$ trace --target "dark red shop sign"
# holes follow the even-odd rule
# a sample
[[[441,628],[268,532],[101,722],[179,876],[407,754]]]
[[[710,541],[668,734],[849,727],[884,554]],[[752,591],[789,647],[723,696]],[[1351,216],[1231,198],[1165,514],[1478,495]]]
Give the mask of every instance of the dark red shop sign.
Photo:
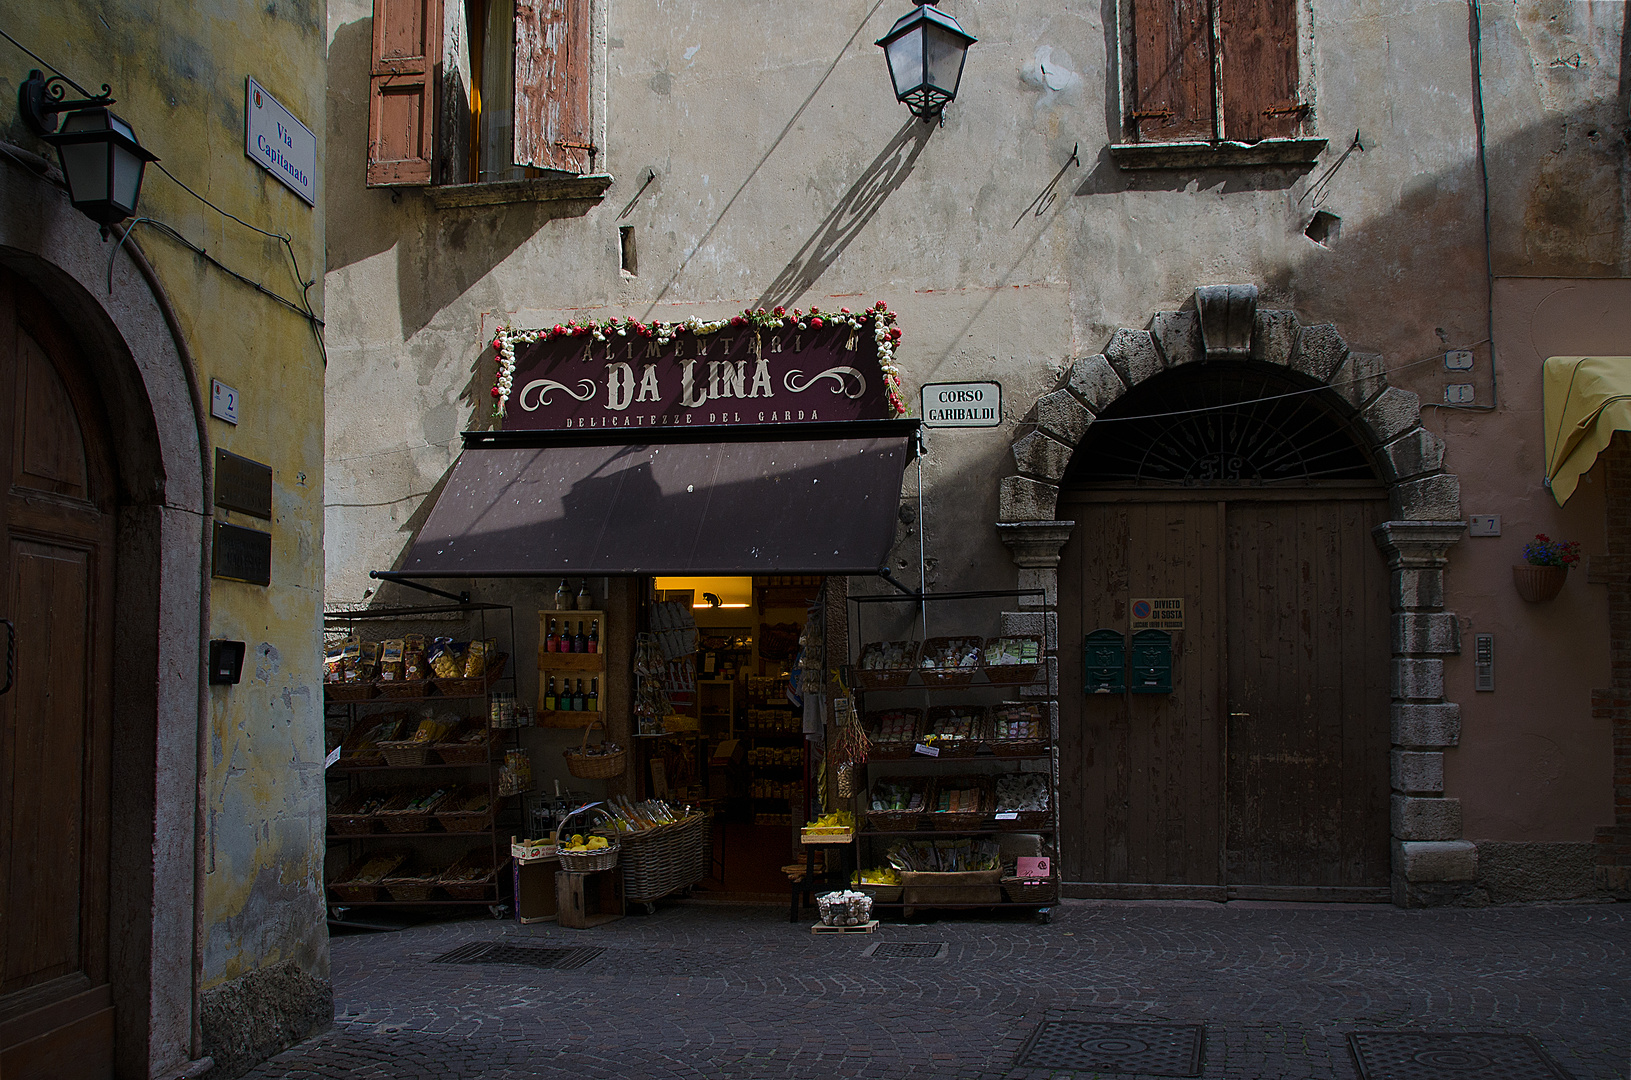
[[[608,331],[603,342],[586,333],[515,343],[515,365],[503,413],[505,430],[543,430],[827,422],[891,418],[899,414],[890,403],[901,401],[897,390],[892,393],[880,361],[872,318],[855,327],[841,323],[817,329],[732,327],[707,334],[680,332],[667,342],[631,329],[624,335]]]

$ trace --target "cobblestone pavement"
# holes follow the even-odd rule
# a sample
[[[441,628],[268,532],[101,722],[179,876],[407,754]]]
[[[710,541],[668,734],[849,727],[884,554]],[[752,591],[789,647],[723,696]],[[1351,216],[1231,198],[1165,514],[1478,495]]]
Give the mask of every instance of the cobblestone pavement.
[[[336,1014],[334,1029],[284,1053],[250,1074],[256,1080],[487,1080],[625,1077],[640,1080],[877,1077],[1059,1080],[1068,1074],[1013,1066],[1026,1040],[1044,1020],[1206,1024],[1203,1077],[1263,1080],[1358,1077],[1345,1040],[1349,1031],[1428,1030],[1531,1034],[1578,1080],[1628,1080],[1631,1070],[1631,904],[1408,911],[1383,906],[1066,902],[1048,923],[959,919],[916,925],[885,925],[877,935],[812,935],[806,925],[788,925],[784,909],[679,904],[586,931],[485,921],[434,924],[401,932],[335,938],[332,945]],[[574,971],[428,961],[457,946],[480,939],[549,947],[601,945],[606,953]],[[947,942],[945,958],[888,961],[861,956],[875,942]]]

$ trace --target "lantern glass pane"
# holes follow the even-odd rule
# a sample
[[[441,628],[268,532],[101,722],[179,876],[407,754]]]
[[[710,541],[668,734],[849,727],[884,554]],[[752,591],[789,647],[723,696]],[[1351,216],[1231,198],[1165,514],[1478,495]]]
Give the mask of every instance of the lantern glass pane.
[[[966,39],[941,26],[932,24],[927,27],[927,63],[926,82],[952,97],[956,95],[967,51]]]
[[[902,98],[920,87],[924,81],[923,52],[923,27],[919,25],[886,46],[886,54],[897,98]]]
[[[77,204],[106,200],[109,196],[108,184],[109,174],[108,155],[111,149],[106,142],[59,143],[59,153],[64,174],[69,182],[71,199]]]
[[[113,147],[113,188],[110,199],[120,209],[128,213],[134,210],[138,200],[145,164],[141,157],[122,146]]]

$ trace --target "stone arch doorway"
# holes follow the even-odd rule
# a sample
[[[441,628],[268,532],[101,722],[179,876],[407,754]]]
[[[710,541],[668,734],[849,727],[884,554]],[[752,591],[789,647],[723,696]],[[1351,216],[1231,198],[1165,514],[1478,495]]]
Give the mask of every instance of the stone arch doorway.
[[[1000,530],[1020,569],[1021,585],[1041,586],[1057,610],[1042,613],[1058,656],[1062,860],[1070,892],[1080,895],[1383,897],[1409,905],[1451,900],[1476,871],[1473,847],[1461,839],[1459,803],[1443,797],[1442,750],[1459,739],[1458,707],[1443,700],[1442,656],[1459,648],[1454,616],[1441,610],[1445,554],[1461,533],[1458,482],[1443,470],[1443,443],[1421,427],[1416,395],[1388,386],[1381,356],[1352,352],[1331,325],[1302,326],[1293,312],[1258,310],[1252,285],[1197,288],[1193,309],[1157,313],[1145,330],[1118,329],[1102,353],[1078,359],[1058,388],[1040,399],[1012,450],[1019,473],[1002,481]],[[1141,588],[1193,591],[1170,695],[1131,695],[1113,708],[1080,682],[1085,634],[1099,628],[1129,630],[1126,603]],[[1315,658],[1292,679],[1265,682],[1278,651],[1316,644]],[[1323,679],[1346,665],[1357,673],[1334,700]],[[1342,797],[1322,802],[1312,792],[1334,785]],[[1232,416],[1233,430],[1201,418]],[[1271,660],[1245,663],[1254,649]]]

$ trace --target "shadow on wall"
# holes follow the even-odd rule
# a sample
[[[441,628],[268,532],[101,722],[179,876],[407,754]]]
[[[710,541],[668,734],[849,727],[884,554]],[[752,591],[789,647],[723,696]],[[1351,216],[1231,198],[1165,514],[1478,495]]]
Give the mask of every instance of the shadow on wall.
[[[453,301],[478,282],[552,220],[584,216],[597,202],[591,199],[444,209],[433,208],[418,190],[365,187],[368,132],[369,78],[372,50],[372,18],[343,25],[335,32],[330,49],[326,158],[328,178],[326,195],[328,271],[336,271],[396,248],[397,290],[404,341],[411,338]]]

